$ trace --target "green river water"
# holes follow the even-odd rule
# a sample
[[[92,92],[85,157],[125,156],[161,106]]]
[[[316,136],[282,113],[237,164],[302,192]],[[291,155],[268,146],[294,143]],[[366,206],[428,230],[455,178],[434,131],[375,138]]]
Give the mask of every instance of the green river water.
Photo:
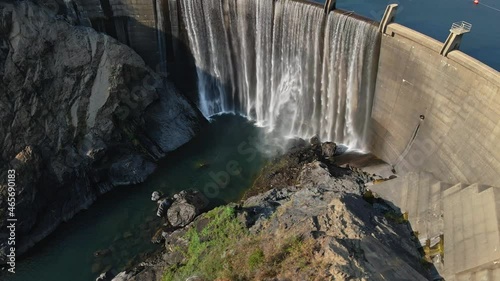
[[[206,194],[212,205],[217,205],[237,201],[251,184],[254,178],[267,159],[267,154],[263,153],[262,129],[242,117],[233,115],[214,116],[213,122],[196,138],[168,156],[162,161],[154,174],[144,183],[138,185],[118,187],[101,197],[87,210],[76,215],[71,221],[60,226],[55,232],[20,259],[16,266],[16,274],[2,274],[1,279],[16,281],[85,281],[94,280],[103,271],[110,268],[117,272],[123,269],[128,263],[140,260],[141,255],[161,246],[150,243],[150,239],[162,221],[156,215],[156,204],[149,199],[151,194],[155,189],[171,195],[185,189],[198,189]],[[225,187],[216,190],[217,176],[228,175],[228,162],[233,175],[229,175],[229,181]],[[99,250],[106,250],[109,254],[95,258],[94,253]],[[239,174],[234,175],[234,167],[238,167]]]

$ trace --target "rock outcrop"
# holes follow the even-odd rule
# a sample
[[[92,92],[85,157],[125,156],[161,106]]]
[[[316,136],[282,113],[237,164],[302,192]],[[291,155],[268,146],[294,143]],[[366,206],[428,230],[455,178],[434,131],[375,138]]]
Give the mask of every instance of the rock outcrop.
[[[208,203],[207,199],[198,191],[183,191],[178,194],[174,195],[175,200],[172,204],[167,211],[167,217],[168,221],[172,227],[183,227],[187,225],[206,207]]]
[[[336,165],[328,159],[319,160],[315,157],[308,157],[296,171],[293,185],[286,185],[287,179],[280,173],[270,173],[266,167],[260,176],[267,176],[267,182],[277,183],[276,179],[284,180],[283,185],[250,197],[238,204],[231,204],[217,208],[201,215],[185,228],[177,229],[166,237],[164,250],[136,267],[117,276],[114,281],[192,280],[196,277],[200,280],[420,280],[429,280],[433,265],[426,264],[418,250],[418,242],[412,235],[411,227],[402,215],[383,202],[366,196],[364,185],[369,180],[363,172],[356,169],[345,169],[336,176],[331,172]],[[297,163],[292,156],[316,154],[322,146],[318,143],[275,159],[274,163],[281,163],[283,159],[296,168]]]
[[[74,26],[67,17],[56,14],[49,9],[27,1],[11,4],[0,2],[0,145],[2,149],[0,156],[0,209],[6,209],[6,182],[8,169],[16,169],[16,216],[19,220],[17,227],[17,251],[18,255],[49,234],[61,222],[67,220],[80,210],[87,207],[101,194],[108,191],[114,186],[142,182],[155,168],[155,161],[185,143],[195,135],[205,120],[195,107],[174,88],[167,78],[152,71],[134,51],[115,40],[88,27]],[[5,232],[5,212],[0,219],[0,248],[4,250]],[[0,264],[4,254],[0,252]]]

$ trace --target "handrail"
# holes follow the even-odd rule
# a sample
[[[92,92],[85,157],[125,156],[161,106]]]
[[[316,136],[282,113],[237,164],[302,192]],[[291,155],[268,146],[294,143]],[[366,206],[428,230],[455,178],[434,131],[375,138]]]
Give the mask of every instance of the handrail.
[[[458,34],[461,34],[466,33],[471,31],[472,26],[473,25],[469,23],[464,21],[459,21],[461,22],[457,22],[453,23],[451,28],[450,31],[451,32]]]

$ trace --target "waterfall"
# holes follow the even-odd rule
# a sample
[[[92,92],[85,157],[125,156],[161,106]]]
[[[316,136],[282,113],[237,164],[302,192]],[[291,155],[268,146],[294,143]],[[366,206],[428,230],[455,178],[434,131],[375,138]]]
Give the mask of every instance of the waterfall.
[[[354,148],[365,149],[366,137],[374,88],[378,35],[376,27],[367,22],[337,13],[331,13],[326,17],[322,9],[315,5],[287,0],[251,0],[246,1],[226,0],[180,0],[180,8],[188,37],[189,45],[197,66],[199,106],[206,117],[223,112],[231,112],[242,114],[273,131],[285,136],[296,136],[307,138],[316,134],[323,140],[331,140]]]
[[[159,65],[157,70],[163,73],[167,73],[167,68],[166,61],[167,63],[166,50],[165,27],[165,21],[163,13],[164,7],[166,7],[165,3],[162,2],[165,0],[155,0],[154,4],[155,4],[154,10],[155,12],[156,27],[157,37],[157,41],[159,53]]]

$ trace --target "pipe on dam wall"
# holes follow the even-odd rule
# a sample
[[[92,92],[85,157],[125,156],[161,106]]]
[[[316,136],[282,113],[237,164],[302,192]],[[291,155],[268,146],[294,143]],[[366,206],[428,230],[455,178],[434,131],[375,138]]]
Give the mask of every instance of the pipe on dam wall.
[[[372,138],[370,147],[372,152],[395,167],[398,172],[403,173],[413,170],[424,170],[432,173],[440,180],[451,183],[480,183],[495,186],[500,185],[500,150],[498,146],[500,138],[500,74],[493,69],[457,50],[450,52],[446,57],[439,54],[443,43],[401,25],[395,23],[387,25],[387,34],[382,36],[374,104],[372,111]],[[421,121],[419,132],[408,152],[402,157],[408,143],[414,133],[415,125]],[[425,115],[425,121],[418,120],[420,115]]]

